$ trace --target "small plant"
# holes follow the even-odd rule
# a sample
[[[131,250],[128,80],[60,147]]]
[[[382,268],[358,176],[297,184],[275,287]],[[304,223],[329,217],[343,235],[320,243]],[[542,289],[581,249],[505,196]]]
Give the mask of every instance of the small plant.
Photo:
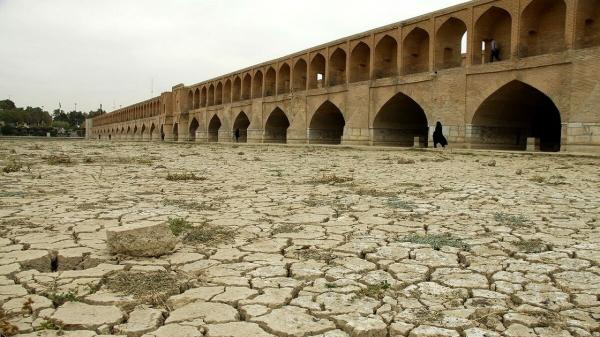
[[[19,331],[17,327],[8,321],[13,317],[9,317],[9,315],[5,313],[3,309],[0,308],[0,335],[8,336],[12,336],[16,335]]]
[[[445,246],[454,247],[466,251],[470,251],[470,246],[461,239],[453,238],[448,235],[427,234],[425,235],[412,234],[403,238],[401,241],[405,242],[409,242],[417,244],[425,244],[430,245],[433,249],[438,250]]]
[[[76,292],[72,290],[67,291],[69,292],[63,293],[52,292],[48,293],[43,293],[42,295],[46,297],[52,301],[55,307],[58,307],[62,305],[67,302],[78,302],[82,299],[78,296]]]
[[[407,201],[402,200],[396,197],[394,197],[389,199],[386,203],[388,207],[399,209],[412,210],[416,207],[414,203]]]
[[[33,314],[33,306],[34,302],[32,298],[30,297],[23,303],[22,308],[25,311],[29,314]]]
[[[328,184],[332,185],[344,183],[353,181],[354,179],[351,177],[346,177],[338,176],[335,174],[328,175],[324,174],[320,177],[317,177],[312,179],[309,183],[318,184]]]
[[[495,213],[494,217],[495,221],[496,221],[502,225],[504,225],[515,228],[517,227],[521,227],[522,226],[528,221],[527,218],[522,215],[513,215],[505,213],[499,212],[500,213]]]
[[[87,164],[94,163],[94,159],[91,157],[86,157],[88,156],[84,157],[83,162]]]
[[[364,297],[369,297],[377,299],[381,299],[386,295],[387,291],[391,288],[391,284],[386,280],[378,284],[373,285],[369,285],[365,288],[362,288],[358,293],[359,296]]]
[[[178,236],[192,228],[192,224],[186,220],[182,218],[168,218],[168,225],[172,233],[176,236]]]
[[[325,283],[325,287],[328,289],[333,289],[338,287],[335,283],[331,283],[327,282],[329,283]]]
[[[19,162],[15,161],[17,160],[12,159],[6,166],[2,168],[2,171],[5,173],[9,173],[18,172],[22,169],[23,165]]]
[[[198,227],[193,227],[189,230],[185,236],[183,241],[187,243],[194,244],[203,244],[207,245],[212,246],[231,241],[234,236],[234,231],[230,229],[223,228],[206,224]]]
[[[36,329],[37,331],[46,330],[55,330],[62,331],[62,327],[59,326],[53,322],[48,320],[45,320],[40,323],[40,324]]]
[[[546,243],[539,239],[532,239],[530,240],[523,240],[518,242],[514,244],[519,250],[525,253],[541,253],[549,250],[549,246]]]
[[[72,160],[71,159],[68,155],[52,155],[48,157],[47,156],[46,160],[49,165],[68,165],[73,164]]]
[[[193,173],[172,173],[174,174],[169,173],[166,178],[169,181],[202,181],[207,180],[207,178],[202,176],[197,176]]]

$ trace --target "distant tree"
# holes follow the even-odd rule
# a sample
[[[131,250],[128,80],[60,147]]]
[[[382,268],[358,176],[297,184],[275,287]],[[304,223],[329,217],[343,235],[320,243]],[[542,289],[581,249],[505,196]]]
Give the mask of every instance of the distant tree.
[[[61,128],[67,130],[71,129],[71,126],[69,122],[68,121],[54,120],[52,123],[52,127],[60,129]]]
[[[58,121],[69,122],[69,117],[64,111],[64,110],[55,109],[53,112],[52,116],[52,120],[54,121]]]
[[[16,109],[16,106],[14,102],[8,99],[6,99],[0,101],[0,110],[11,110]]]
[[[84,123],[85,119],[85,115],[80,111],[70,111],[68,115],[68,120],[70,124],[73,128],[78,128]]]
[[[87,118],[93,118],[95,117],[106,113],[107,112],[101,109],[97,109],[96,111],[91,111],[87,114]]]

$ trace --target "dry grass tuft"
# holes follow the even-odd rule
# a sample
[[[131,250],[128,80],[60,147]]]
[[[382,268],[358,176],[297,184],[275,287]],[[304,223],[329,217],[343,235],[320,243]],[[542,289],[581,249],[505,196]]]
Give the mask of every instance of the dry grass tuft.
[[[193,173],[169,173],[166,178],[169,181],[203,181],[207,180],[207,178],[202,176],[197,176]]]
[[[119,271],[104,278],[104,284],[106,288],[113,292],[125,295],[131,295],[145,303],[153,305],[162,306],[166,306],[166,300],[171,296],[182,293],[183,288],[187,287],[189,281],[186,277],[165,271],[145,272]]]
[[[193,227],[188,230],[183,240],[185,243],[194,244],[202,244],[210,246],[213,246],[229,242],[234,238],[235,234],[234,230],[230,229],[207,224],[203,224],[202,226],[197,227]]]

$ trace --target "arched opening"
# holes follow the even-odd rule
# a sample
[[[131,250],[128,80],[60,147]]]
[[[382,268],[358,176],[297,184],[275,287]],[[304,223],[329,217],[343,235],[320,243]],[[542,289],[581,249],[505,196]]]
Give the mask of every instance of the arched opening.
[[[339,108],[329,101],[325,101],[316,111],[311,120],[308,132],[309,144],[341,144],[345,124],[345,120],[343,115]]]
[[[250,124],[250,121],[246,114],[242,111],[238,115],[234,122],[233,127],[233,129],[234,135],[238,129],[239,131],[239,137],[238,142],[245,143],[247,142],[247,138],[248,128]]]
[[[164,141],[165,140],[164,125],[161,125],[160,130],[160,137],[161,141]]]
[[[253,81],[253,88],[252,90],[253,98],[261,98],[263,95],[263,75],[261,71],[257,71],[255,74]]]
[[[207,105],[207,91],[206,87],[203,87],[201,93],[201,107],[206,107]]]
[[[137,125],[136,125],[133,130],[133,135],[132,139],[135,140],[139,139],[138,138],[138,130]]]
[[[286,63],[281,66],[279,70],[278,83],[277,94],[285,94],[289,93],[290,89],[290,66]]]
[[[499,89],[491,95],[482,103],[473,116],[471,134],[473,147],[513,150],[525,150],[527,146],[527,138],[539,138],[542,151],[559,151],[561,143],[561,119],[559,110],[548,96],[535,88],[519,81],[512,81]]]
[[[200,92],[198,88],[196,88],[194,92],[194,99],[193,108],[196,109],[200,107]]]
[[[287,143],[287,130],[290,126],[290,122],[285,114],[280,108],[276,108],[276,109],[272,111],[268,118],[266,122],[264,131],[263,140],[266,143]]]
[[[193,92],[190,90],[188,93],[186,104],[183,110],[183,111],[187,111],[192,109],[193,105]],[[138,108],[138,114],[137,112],[138,118],[142,116],[143,113],[141,108]]]
[[[112,137],[110,133],[108,136],[108,140],[112,140]]]
[[[155,127],[154,123],[152,123],[150,128],[149,135],[149,140],[154,140],[155,132]]]
[[[233,83],[232,100],[234,102],[236,102],[240,100],[241,94],[241,81],[240,77],[236,76]]]
[[[251,91],[252,79],[250,75],[251,74],[246,74],[243,81],[242,85],[241,98],[242,100],[246,100],[250,99],[251,95]]]
[[[386,35],[376,44],[374,59],[374,78],[377,79],[397,76],[398,72],[397,61],[397,54],[398,46],[396,40],[388,35]]]
[[[357,82],[369,80],[370,68],[370,49],[366,43],[360,42],[352,51],[350,55],[350,82]]]
[[[231,103],[232,93],[232,87],[231,80],[227,79],[225,83],[223,93],[223,103],[226,104]]]
[[[373,123],[373,131],[372,135],[373,145],[398,146],[402,146],[413,147],[415,137],[419,137],[420,142],[423,147],[427,147],[428,133],[428,122],[424,111],[418,103],[408,96],[402,93],[398,93],[385,103],[376,116]]]
[[[209,123],[208,136],[208,142],[218,142],[219,138],[219,131],[222,125],[220,120],[218,116],[214,115],[211,119]]]
[[[403,44],[403,74],[411,74],[425,72],[429,71],[429,46],[430,42],[429,35],[426,30],[416,27],[405,38]]]
[[[195,117],[193,118],[189,126],[189,141],[195,141],[196,139],[196,133],[199,127],[199,124]]]
[[[452,17],[439,27],[436,37],[436,69],[445,69],[459,67],[463,64],[463,51],[462,45],[467,29],[466,25],[462,20]]]
[[[309,89],[314,89],[323,88],[325,81],[325,77],[326,61],[324,56],[320,54],[316,54],[312,60],[310,64]]]
[[[275,70],[271,67],[267,70],[265,78],[265,89],[264,96],[266,97],[275,95],[276,91],[276,74]]]
[[[296,63],[294,67],[293,80],[293,91],[297,92],[306,90],[307,82],[307,63],[303,59],[299,59]]]
[[[482,64],[491,62],[492,50],[492,40],[495,40],[499,51],[498,59],[505,60],[511,58],[511,34],[512,20],[510,15],[506,10],[493,6],[480,16],[475,25],[475,29],[472,50],[473,57],[472,64]]]
[[[175,123],[173,126],[173,139],[174,141],[178,141],[179,140],[178,137],[178,123]]]
[[[575,44],[576,48],[585,48],[600,45],[600,1],[596,0],[579,0],[576,17],[576,39]]]
[[[208,91],[208,106],[213,106],[215,103],[215,89],[214,85],[211,84]]]
[[[331,56],[330,58],[329,71],[329,77],[330,85],[333,86],[346,83],[346,54],[341,48],[337,48]]]
[[[519,55],[522,57],[533,56],[560,51],[565,48],[565,34],[566,6],[563,0],[533,0],[522,12],[521,18]]]
[[[216,87],[215,92],[215,105],[222,105],[223,103],[223,84],[220,82],[219,82]]]
[[[141,128],[140,135],[140,137],[138,137],[142,140],[145,140],[147,134],[146,133],[146,127],[144,123]]]

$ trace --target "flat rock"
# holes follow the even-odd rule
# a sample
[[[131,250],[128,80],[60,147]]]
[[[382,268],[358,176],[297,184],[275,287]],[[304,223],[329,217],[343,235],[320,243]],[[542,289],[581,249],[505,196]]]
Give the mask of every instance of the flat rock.
[[[171,312],[166,322],[168,324],[194,320],[197,319],[202,319],[207,323],[225,323],[239,320],[239,315],[237,310],[233,307],[229,305],[221,303],[199,302],[195,302],[179,308]]]
[[[296,337],[302,337],[326,332],[326,331],[335,329],[335,325],[331,321],[317,318],[308,314],[307,310],[297,307],[287,306],[279,309],[274,309],[271,313],[251,319],[252,321],[259,322],[269,332],[276,335]]]
[[[94,330],[104,325],[113,326],[123,321],[124,315],[118,307],[114,306],[104,306],[90,305],[78,302],[67,302],[57,309],[50,319],[60,324],[67,330],[81,329]]]
[[[245,322],[231,322],[229,323],[217,324],[213,324],[207,325],[207,330],[206,337],[272,337],[276,337],[271,334],[264,331],[259,325],[255,323]]]
[[[123,334],[129,337],[137,337],[141,336],[145,333],[155,330],[162,323],[163,319],[162,311],[157,309],[146,308],[142,309],[137,309],[130,313],[127,323],[114,326],[114,332]]]
[[[119,227],[111,228],[106,231],[108,249],[113,254],[121,254],[140,257],[155,257],[164,255],[172,252],[175,247],[177,240],[170,230],[166,223],[149,223],[138,225],[130,225]]]

